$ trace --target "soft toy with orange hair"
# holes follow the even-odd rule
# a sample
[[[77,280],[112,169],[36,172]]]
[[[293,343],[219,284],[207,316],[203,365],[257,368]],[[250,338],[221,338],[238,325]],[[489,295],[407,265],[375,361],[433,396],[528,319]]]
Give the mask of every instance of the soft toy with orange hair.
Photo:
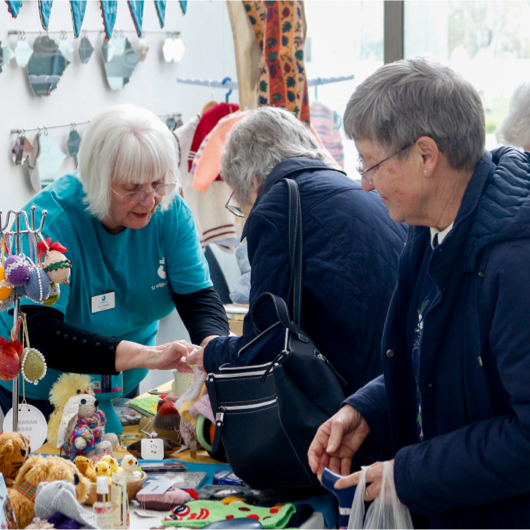
[[[13,486],[8,491],[19,528],[23,529],[30,524],[34,517],[35,497],[38,485],[42,482],[51,482],[59,480],[67,480],[75,486],[77,501],[82,502],[86,499],[90,482],[79,471],[71,461],[56,456],[46,457],[35,455],[28,459],[19,472]]]

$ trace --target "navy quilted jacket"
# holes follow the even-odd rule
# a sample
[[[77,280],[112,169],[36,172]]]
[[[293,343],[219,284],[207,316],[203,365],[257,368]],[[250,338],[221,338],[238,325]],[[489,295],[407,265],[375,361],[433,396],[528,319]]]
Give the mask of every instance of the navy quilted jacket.
[[[262,293],[268,291],[287,299],[289,282],[288,219],[288,196],[286,184],[277,182],[284,177],[295,179],[299,186],[302,206],[304,252],[303,257],[302,326],[347,382],[347,394],[352,393],[381,373],[380,348],[383,327],[390,298],[396,283],[398,258],[403,248],[407,229],[392,221],[378,194],[363,192],[359,184],[338,171],[330,169],[322,162],[306,158],[293,158],[278,164],[269,175],[247,220],[244,234],[247,238],[249,259],[252,266],[250,304]],[[219,366],[236,358],[238,350],[255,337],[252,324],[248,316],[244,323],[244,333],[241,338],[221,337],[210,342],[204,352],[206,372],[215,372]]]
[[[400,261],[398,286],[393,296],[383,338],[383,375],[346,400],[366,418],[372,432],[362,448],[378,459],[395,458],[395,480],[398,497],[414,513],[431,516],[431,528],[530,528],[530,154],[502,148],[485,155],[476,168],[465,194],[453,228],[435,251],[428,266],[439,292],[425,320],[420,365],[420,384],[425,442],[417,443],[415,391],[406,344],[408,310],[417,274],[430,241],[429,228],[412,226]]]

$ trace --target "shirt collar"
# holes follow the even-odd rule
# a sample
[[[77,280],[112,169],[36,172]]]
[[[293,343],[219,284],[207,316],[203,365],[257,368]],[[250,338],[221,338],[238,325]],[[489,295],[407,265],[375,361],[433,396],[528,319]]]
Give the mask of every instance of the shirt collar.
[[[431,243],[431,247],[434,249],[436,245],[435,245],[434,241],[437,234],[438,244],[438,245],[442,243],[443,240],[451,230],[453,227],[454,223],[453,221],[446,229],[442,230],[442,231],[434,227],[430,227]]]

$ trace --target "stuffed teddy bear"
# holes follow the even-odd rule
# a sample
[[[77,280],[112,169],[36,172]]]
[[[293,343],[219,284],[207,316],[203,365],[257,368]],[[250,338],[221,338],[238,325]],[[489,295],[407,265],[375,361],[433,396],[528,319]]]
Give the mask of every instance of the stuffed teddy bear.
[[[91,483],[96,483],[97,477],[93,461],[83,456],[79,455],[74,459],[74,463],[83,476],[87,478]]]
[[[80,454],[90,456],[112,450],[118,445],[118,439],[115,433],[103,433],[106,420],[104,413],[97,409],[98,403],[95,397],[89,394],[79,394],[71,397],[65,405],[62,416],[57,437],[57,448],[63,447],[67,455],[73,459]]]
[[[8,491],[19,528],[24,529],[32,520],[34,516],[35,500],[38,485],[42,482],[51,482],[59,480],[66,480],[74,485],[78,502],[83,502],[87,497],[89,485],[89,481],[83,476],[72,462],[63,458],[54,456],[46,457],[35,455],[28,459],[25,464],[21,467],[14,484]]]
[[[0,471],[3,475],[7,485],[11,486],[19,471],[30,455],[30,440],[25,436],[19,433],[9,432],[0,435]]]
[[[54,407],[55,410],[51,413],[48,425],[48,442],[57,447],[57,436],[64,408],[69,399],[73,396],[83,394],[93,394],[91,388],[91,381],[90,376],[81,374],[67,373],[63,373],[57,380],[52,387],[50,391],[50,402]]]

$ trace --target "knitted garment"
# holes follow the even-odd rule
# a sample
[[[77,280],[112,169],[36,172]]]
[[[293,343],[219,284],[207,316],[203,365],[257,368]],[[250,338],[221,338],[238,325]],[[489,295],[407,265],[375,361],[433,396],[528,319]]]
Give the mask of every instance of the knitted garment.
[[[76,498],[76,493],[75,486],[66,480],[61,480],[52,482],[41,482],[38,486],[35,502],[35,516],[44,519],[49,519],[57,512],[70,519],[77,521],[84,528],[98,528],[96,515],[82,508]]]
[[[96,445],[100,442],[104,433],[104,428],[106,421],[106,419],[102,411],[97,410],[93,417],[85,418],[78,418],[75,426],[68,440],[64,445],[64,449],[67,455],[72,459],[73,459],[80,454],[84,454],[94,449]],[[87,442],[87,446],[83,449],[77,449],[75,445],[75,441],[77,437],[83,437]]]
[[[319,135],[324,145],[339,165],[344,169],[344,153],[342,137],[340,131],[340,121],[338,128],[335,122],[336,120],[336,113],[320,102],[316,101],[311,104],[311,123],[315,128]]]
[[[284,107],[291,111],[302,121],[308,123],[310,118],[307,83],[304,62],[304,42],[302,4],[302,0],[290,1],[256,1],[244,0],[243,3],[249,19],[254,29],[258,43],[262,51],[259,65],[258,94],[260,106],[273,106]]]
[[[214,424],[215,424],[215,418],[212,409],[208,393],[205,393],[200,399],[193,404],[190,410],[190,415],[195,421],[200,413],[204,416]]]
[[[190,423],[195,427],[196,425],[196,419],[191,416],[190,410],[194,404],[202,398],[207,392],[206,386],[204,383],[206,376],[205,372],[201,371],[196,366],[192,366],[195,378],[193,384],[188,389],[184,395],[179,398],[175,405],[182,419]]]
[[[244,503],[235,502],[227,505],[217,501],[194,501],[175,507],[162,521],[165,526],[176,526],[194,528],[200,528],[214,522],[232,519],[245,518],[258,520],[262,524],[264,528],[272,528],[282,529],[287,526],[291,517],[296,511],[295,507],[291,504],[279,505],[272,507],[261,507]]]
[[[179,144],[181,156],[179,164],[179,168],[181,175],[184,200],[192,211],[201,242],[202,247],[214,242],[223,244],[230,247],[236,245],[228,245],[224,242],[228,239],[239,241],[238,233],[236,229],[235,218],[224,206],[231,193],[225,182],[220,180],[216,181],[219,171],[218,167],[211,184],[207,186],[204,194],[194,189],[194,175],[190,170],[190,166],[193,162],[195,153],[189,153],[201,116],[197,115],[174,132]]]

